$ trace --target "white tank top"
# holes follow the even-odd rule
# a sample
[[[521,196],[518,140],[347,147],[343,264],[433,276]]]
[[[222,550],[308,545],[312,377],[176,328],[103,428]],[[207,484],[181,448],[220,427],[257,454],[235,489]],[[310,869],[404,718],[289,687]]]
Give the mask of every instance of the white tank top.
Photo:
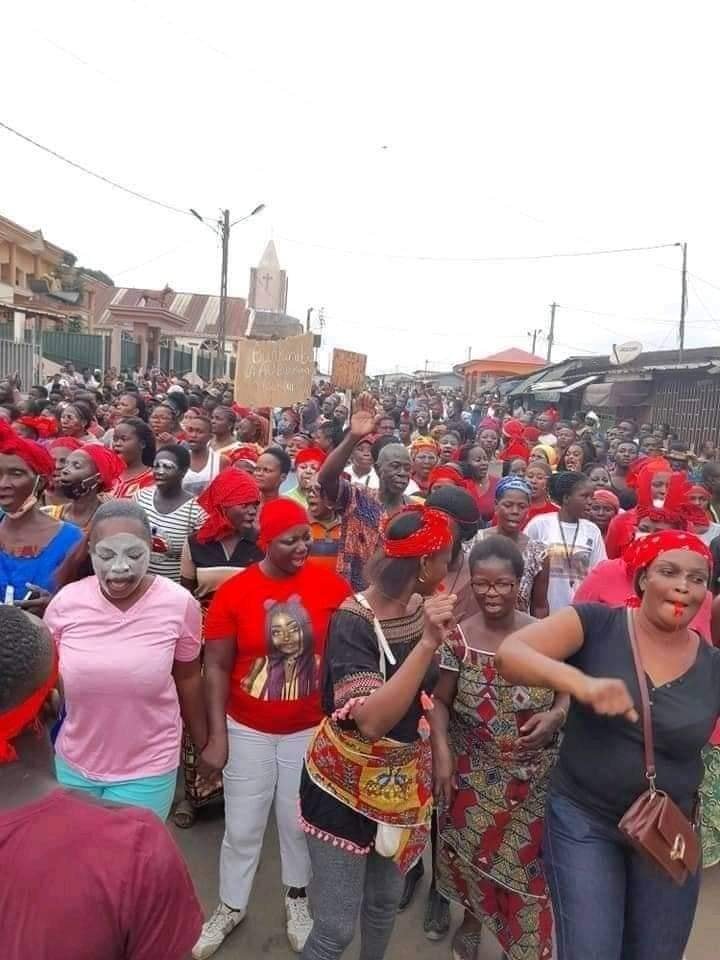
[[[199,472],[188,468],[182,483],[182,489],[196,497],[203,493],[212,480],[217,476],[220,471],[220,454],[211,448],[207,448],[209,456],[205,465]]]

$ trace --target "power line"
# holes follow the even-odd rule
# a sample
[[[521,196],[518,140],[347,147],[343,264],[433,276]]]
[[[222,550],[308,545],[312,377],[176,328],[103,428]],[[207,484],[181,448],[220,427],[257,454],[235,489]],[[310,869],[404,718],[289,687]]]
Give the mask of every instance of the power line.
[[[643,246],[585,251],[576,251],[534,255],[478,257],[441,257],[437,256],[402,254],[351,250],[329,246],[283,236],[279,238],[286,242],[350,256],[362,256],[393,260],[445,263],[484,263],[527,262],[563,258],[574,258],[640,252],[675,247],[677,243],[668,243]]]
[[[155,199],[147,195],[128,187],[90,169],[81,164],[66,157],[17,130],[0,120],[0,127],[24,141],[72,167],[119,190],[136,198],[170,211],[184,215],[190,216],[189,210],[180,208]]]

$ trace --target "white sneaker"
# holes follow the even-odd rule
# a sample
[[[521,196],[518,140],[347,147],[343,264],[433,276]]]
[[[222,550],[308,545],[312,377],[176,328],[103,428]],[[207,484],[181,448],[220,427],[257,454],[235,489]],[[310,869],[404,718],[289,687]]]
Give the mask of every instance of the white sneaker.
[[[285,896],[285,905],[287,921],[286,927],[287,937],[293,952],[301,953],[312,929],[313,921],[308,909],[308,897],[302,897],[292,898]]]
[[[206,960],[218,950],[226,938],[245,918],[246,911],[234,909],[221,902],[207,922],[203,926],[200,937],[192,950],[192,957],[196,960]]]

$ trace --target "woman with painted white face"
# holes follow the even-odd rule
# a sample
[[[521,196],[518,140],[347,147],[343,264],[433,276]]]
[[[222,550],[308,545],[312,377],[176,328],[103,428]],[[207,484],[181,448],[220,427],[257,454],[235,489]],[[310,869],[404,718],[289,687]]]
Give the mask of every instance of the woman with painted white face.
[[[163,577],[148,574],[151,536],[147,520],[138,505],[121,499],[103,504],[93,518],[88,539],[94,575],[63,587],[52,600],[44,617],[57,646],[66,695],[67,714],[56,743],[56,772],[61,784],[97,797],[151,810],[165,820],[174,795],[181,740],[181,714],[196,744],[202,749],[207,739],[199,660],[201,622],[199,604],[185,589]]]

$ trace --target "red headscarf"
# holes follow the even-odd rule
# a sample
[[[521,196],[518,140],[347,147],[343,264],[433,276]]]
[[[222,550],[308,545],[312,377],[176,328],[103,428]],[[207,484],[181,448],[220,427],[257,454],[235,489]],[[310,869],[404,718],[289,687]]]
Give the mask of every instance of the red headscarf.
[[[75,438],[71,437],[58,437],[51,440],[47,443],[46,448],[49,452],[60,448],[74,451],[82,448],[83,444]]]
[[[694,534],[677,530],[666,530],[654,533],[633,542],[624,555],[629,571],[634,575],[640,570],[649,567],[660,554],[673,550],[682,550],[691,551],[705,559],[711,569],[714,561],[711,552],[701,539]]]
[[[100,477],[102,490],[107,491],[111,490],[115,482],[126,467],[125,461],[112,450],[99,443],[90,443],[82,445],[82,452],[91,458]]]
[[[465,488],[465,479],[456,468],[446,465],[433,467],[428,477],[428,489],[431,489],[434,484],[441,480],[450,480],[454,486]]]
[[[260,516],[260,525],[258,543],[261,548],[266,550],[271,542],[293,527],[308,524],[309,520],[307,512],[301,505],[294,500],[284,497],[280,497],[264,504]]]
[[[39,438],[44,439],[56,436],[58,432],[58,422],[53,418],[41,416],[31,416],[27,415],[19,418],[17,422],[30,429],[35,431]]]
[[[18,756],[11,742],[33,723],[37,726],[39,713],[49,693],[57,686],[58,678],[58,658],[55,652],[52,668],[48,679],[22,702],[14,707],[0,714],[0,764],[12,762]]]
[[[616,514],[619,513],[620,507],[620,503],[616,494],[609,490],[602,488],[594,490],[593,495],[593,500],[604,503],[612,507]]]
[[[209,515],[197,534],[198,543],[207,543],[219,541],[233,533],[235,529],[224,512],[227,507],[247,505],[260,502],[260,492],[256,479],[241,470],[227,469],[221,471],[198,498],[198,503]]]
[[[521,459],[529,463],[531,451],[530,447],[521,439],[512,439],[504,448],[497,459],[504,462],[516,459]]]
[[[385,519],[381,527],[381,541],[386,556],[392,558],[422,557],[435,553],[451,544],[453,538],[447,515],[433,508],[422,505],[410,505]],[[423,523],[417,531],[402,539],[391,539],[387,537],[388,527],[400,516],[412,513],[419,514]]]
[[[327,456],[321,449],[311,447],[300,450],[295,457],[295,467],[299,466],[305,463],[315,463],[319,466],[323,464]]]
[[[657,473],[672,473],[672,468],[669,462],[665,459],[661,457],[640,457],[633,461],[628,470],[626,478],[627,485],[631,489],[637,489],[642,475],[650,478]]]
[[[55,468],[53,459],[45,448],[33,440],[25,439],[15,432],[5,420],[0,420],[0,454],[17,456],[23,460],[29,469],[40,476],[48,478],[53,474]]]
[[[235,463],[239,460],[247,460],[257,464],[260,452],[256,444],[244,444],[229,453],[228,458],[231,464]]]

